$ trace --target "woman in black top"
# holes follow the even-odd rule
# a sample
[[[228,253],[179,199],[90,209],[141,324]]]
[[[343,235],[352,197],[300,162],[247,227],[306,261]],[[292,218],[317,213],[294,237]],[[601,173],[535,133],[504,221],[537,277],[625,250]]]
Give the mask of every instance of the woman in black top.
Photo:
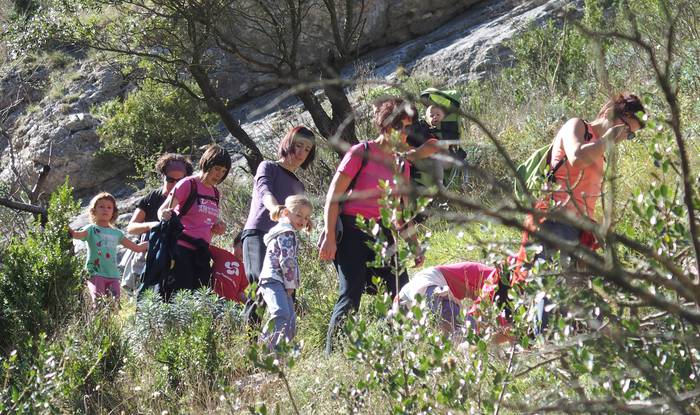
[[[139,235],[144,234],[159,223],[157,213],[159,208],[165,200],[167,196],[179,180],[193,173],[193,167],[189,159],[179,154],[169,153],[165,153],[156,162],[155,169],[163,176],[163,186],[150,192],[139,201],[130,221],[127,227],[127,232],[134,235]]]

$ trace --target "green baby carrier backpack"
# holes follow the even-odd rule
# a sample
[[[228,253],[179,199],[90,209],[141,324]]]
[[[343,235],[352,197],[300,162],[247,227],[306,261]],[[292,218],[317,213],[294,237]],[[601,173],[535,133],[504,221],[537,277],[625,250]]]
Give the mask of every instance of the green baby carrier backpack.
[[[452,142],[449,146],[449,154],[453,159],[461,161],[466,159],[466,153],[460,144],[461,135],[459,118],[460,104],[460,94],[455,90],[442,90],[435,88],[428,88],[420,93],[421,102],[427,106],[432,105],[438,105],[446,110],[445,118],[441,122],[439,128],[430,130],[431,134],[435,135],[440,140],[444,140]],[[444,185],[449,186],[459,178],[463,182],[467,179],[466,171],[462,173],[462,169],[456,166],[445,169]]]

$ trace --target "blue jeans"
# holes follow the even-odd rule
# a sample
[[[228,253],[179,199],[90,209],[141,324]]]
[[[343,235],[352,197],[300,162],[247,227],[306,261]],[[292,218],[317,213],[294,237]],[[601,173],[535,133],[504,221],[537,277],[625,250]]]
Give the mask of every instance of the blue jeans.
[[[270,350],[274,350],[278,344],[282,335],[288,342],[294,338],[296,331],[296,317],[293,299],[287,292],[283,283],[272,279],[264,279],[260,285],[258,291],[262,296],[267,307],[269,317],[263,328],[260,338],[260,342],[266,344]]]
[[[581,231],[569,225],[549,220],[545,220],[540,227],[540,232],[571,242],[578,242],[580,237]],[[550,260],[558,250],[555,246],[551,246],[545,243],[543,246],[543,251],[535,257],[537,259]]]
[[[249,283],[257,282],[262,269],[264,259],[266,252],[266,246],[263,239],[266,232],[259,230],[245,230],[242,237],[243,253],[243,259],[247,280],[248,278]]]
[[[250,229],[252,230],[245,230],[242,237],[243,253],[243,259],[246,276],[250,284],[257,283],[261,272],[266,252],[266,246],[263,239],[265,231]],[[260,323],[260,319],[257,313],[258,304],[256,296],[252,296],[246,302],[243,313],[244,319],[253,331],[259,330]]]
[[[425,294],[426,296],[426,304],[436,315],[440,316],[442,321],[450,324],[453,330],[461,324],[459,324],[460,314],[460,305],[451,300],[448,295],[442,296],[434,295],[435,290],[440,287],[436,285],[433,285],[428,287]]]

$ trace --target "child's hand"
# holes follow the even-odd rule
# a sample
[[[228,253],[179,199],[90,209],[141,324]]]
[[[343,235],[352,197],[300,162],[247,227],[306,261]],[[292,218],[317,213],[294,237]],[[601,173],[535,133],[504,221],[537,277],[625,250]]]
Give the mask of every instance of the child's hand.
[[[83,240],[87,237],[87,231],[80,231],[74,230],[68,226],[68,232],[71,238]]]
[[[169,208],[165,209],[164,209],[161,214],[161,219],[166,221],[171,219],[173,213],[173,209]]]
[[[286,290],[289,296],[292,296],[295,290],[293,289],[288,289]]]
[[[145,241],[140,243],[136,246],[138,246],[138,251],[136,252],[147,252],[149,244],[147,241]]]

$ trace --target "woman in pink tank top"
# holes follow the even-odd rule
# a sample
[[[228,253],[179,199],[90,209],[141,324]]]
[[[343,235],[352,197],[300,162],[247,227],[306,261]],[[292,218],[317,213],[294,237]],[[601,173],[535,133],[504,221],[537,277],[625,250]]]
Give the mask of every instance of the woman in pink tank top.
[[[566,122],[554,139],[550,165],[555,166],[563,160],[564,162],[554,175],[558,188],[553,193],[553,198],[557,204],[579,216],[594,218],[596,204],[601,194],[605,159],[605,149],[624,140],[632,133],[643,127],[643,123],[636,114],[645,110],[636,95],[617,95],[604,104],[595,120],[589,123],[579,118],[573,118]]]
[[[634,136],[636,131],[644,127],[644,123],[638,114],[645,113],[644,108],[639,98],[632,94],[619,94],[606,102],[601,108],[595,120],[589,123],[579,118],[572,118],[563,125],[554,139],[550,164],[556,170],[554,176],[556,184],[552,193],[552,198],[558,207],[572,213],[576,216],[595,220],[596,204],[601,195],[605,163],[606,149]],[[592,241],[582,237],[582,230],[569,224],[547,218],[539,227],[539,234],[558,239],[557,243],[543,243],[543,250],[534,259],[550,260],[557,249],[564,243],[593,245]],[[538,333],[547,326],[547,298],[543,298],[536,306],[536,313],[534,332]],[[562,255],[562,266],[566,268],[571,261],[567,256]]]

